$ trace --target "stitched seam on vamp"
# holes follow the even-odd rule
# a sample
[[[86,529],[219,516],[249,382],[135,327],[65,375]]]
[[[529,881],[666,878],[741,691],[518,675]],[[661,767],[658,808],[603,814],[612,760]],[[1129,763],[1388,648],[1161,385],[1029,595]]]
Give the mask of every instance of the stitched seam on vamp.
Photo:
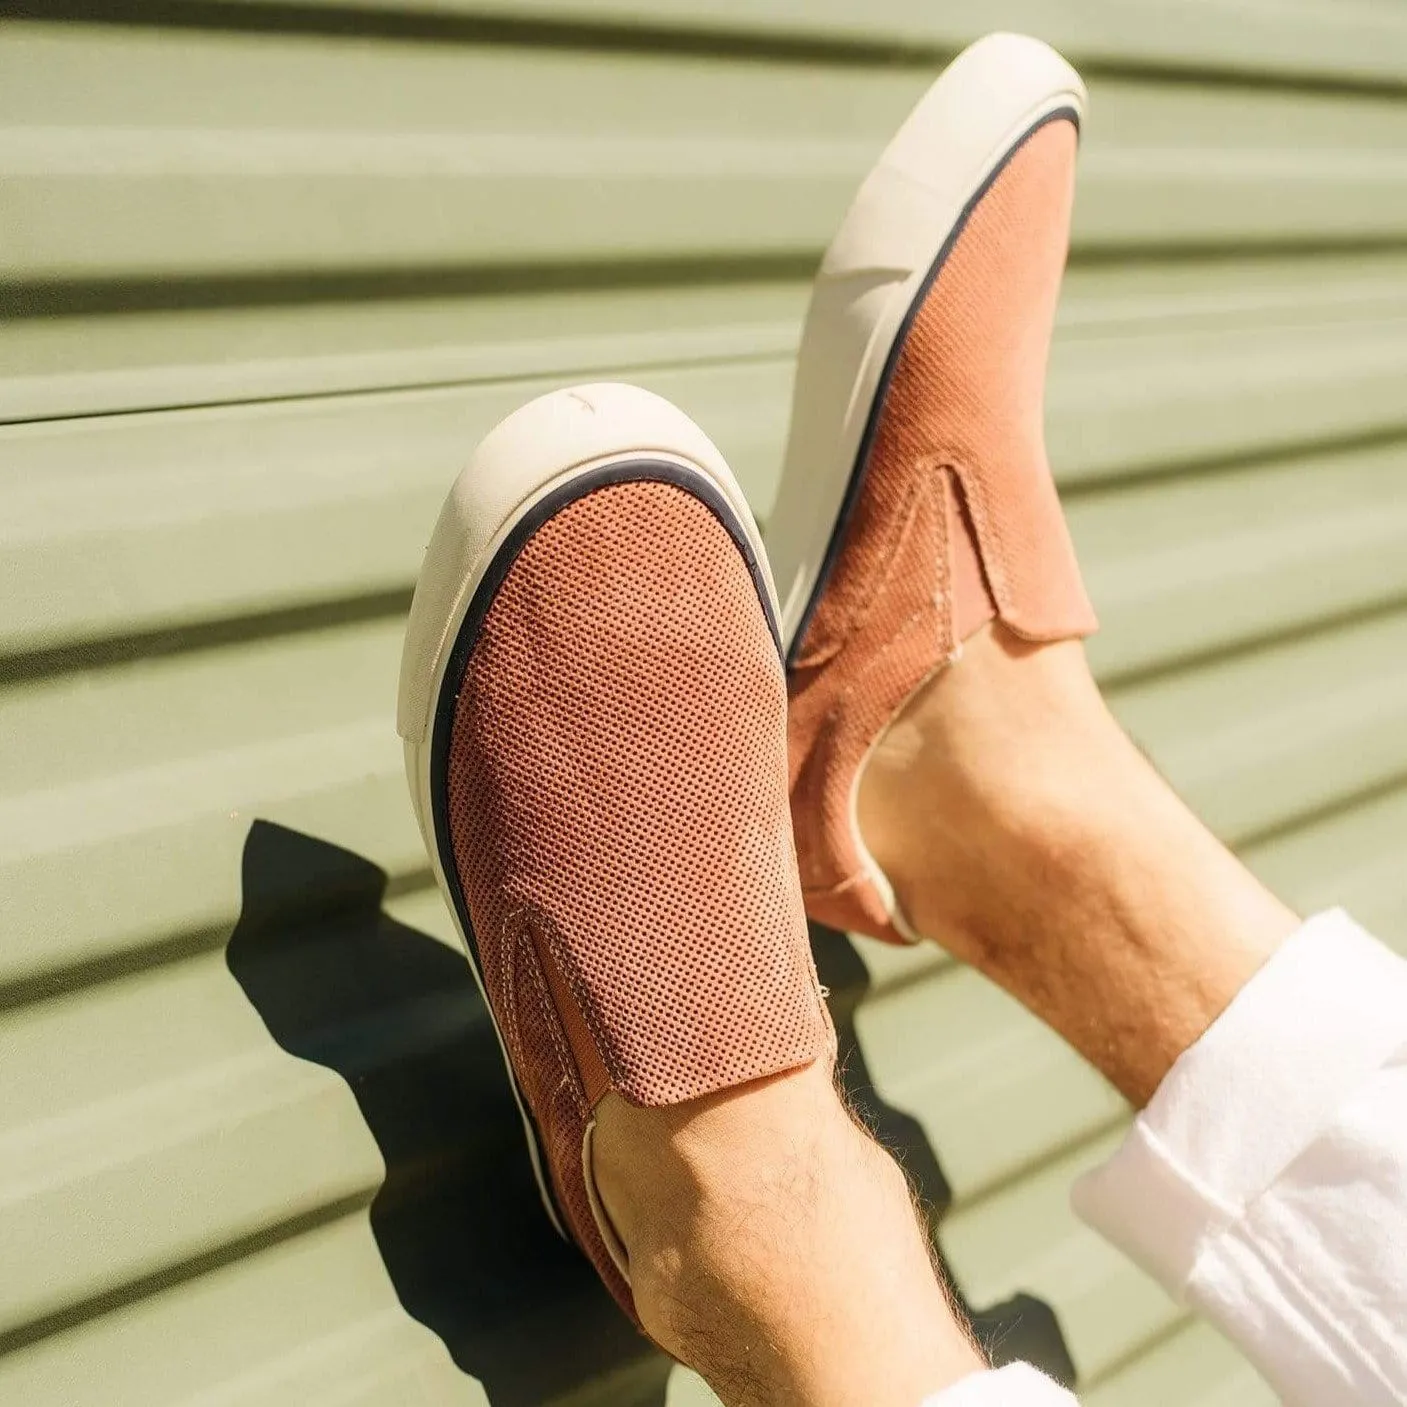
[[[911,481],[906,490],[898,518],[898,531],[893,535],[890,548],[886,555],[885,566],[872,587],[850,613],[829,658],[833,659],[842,652],[865,623],[884,589],[892,580],[899,556],[921,508],[921,494],[935,480],[941,481],[941,475],[955,469],[944,456],[928,454],[917,458],[911,469]],[[940,572],[946,584],[950,576],[949,547],[945,536],[939,547],[938,559]],[[803,660],[798,660],[798,668],[818,667]],[[942,486],[940,481],[940,508],[946,509],[946,503],[941,501]],[[847,551],[852,544],[846,543]]]
[[[580,1075],[561,1026],[561,1017],[556,1008],[531,929],[523,933],[523,939],[528,945],[535,967],[535,997],[540,1017],[545,1024],[555,1052],[566,1075],[568,1087],[578,1114],[583,1116],[588,1112],[585,1094]]]
[[[936,603],[932,600],[926,600],[898,622],[890,639],[874,656],[867,667],[864,677],[867,683],[869,675],[879,662],[883,660],[899,646],[906,630],[918,622],[925,612]],[[861,680],[860,676],[854,674],[837,694],[825,718],[825,726],[832,727],[837,723],[842,707],[852,699]],[[900,706],[909,699],[907,693]],[[936,643],[941,647],[941,640]]]
[[[922,506],[923,482],[917,472],[904,497],[897,518],[897,527],[891,538],[882,569],[856,604],[840,637],[840,649],[844,647],[864,626],[880,597],[893,578],[901,550],[913,528]]]
[[[990,508],[987,485],[980,473],[964,467],[953,454],[949,467],[956,478],[963,497],[963,505],[972,521],[980,565],[985,573],[1000,616],[1004,621],[1011,608],[1008,568],[1005,545],[1001,534],[997,530]]]
[[[510,932],[510,928],[522,920],[522,910],[515,910],[505,921],[501,941],[502,955],[499,962],[501,988],[504,998],[504,1009],[501,1022],[506,1044],[515,1066],[523,1065],[523,1054],[520,1029],[517,1011],[516,970],[516,931]]]
[[[621,1059],[596,1012],[587,987],[575,968],[565,943],[554,924],[548,924],[547,939],[552,958],[557,964],[573,996],[577,999],[583,1019],[597,1044],[597,1048],[613,1086],[620,1087],[629,1082]]]

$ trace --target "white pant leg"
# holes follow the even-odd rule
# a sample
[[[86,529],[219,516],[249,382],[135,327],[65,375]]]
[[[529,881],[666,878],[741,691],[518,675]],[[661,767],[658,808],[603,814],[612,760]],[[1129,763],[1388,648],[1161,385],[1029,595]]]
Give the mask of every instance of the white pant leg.
[[[1080,1215],[1236,1342],[1291,1407],[1398,1407],[1407,1401],[1407,965],[1337,910],[1309,920],[1252,980],[1204,1036],[1177,1061],[1113,1158],[1078,1182],[1072,1200]]]
[[[986,1372],[968,1377],[947,1390],[925,1400],[921,1407],[1078,1407],[1075,1397],[1026,1364],[1014,1364],[998,1371]]]

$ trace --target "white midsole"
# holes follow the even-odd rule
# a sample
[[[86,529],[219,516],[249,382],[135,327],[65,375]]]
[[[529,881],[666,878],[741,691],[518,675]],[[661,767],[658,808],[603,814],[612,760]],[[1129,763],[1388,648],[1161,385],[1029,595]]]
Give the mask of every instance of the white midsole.
[[[889,355],[912,302],[969,204],[1023,137],[1046,117],[1067,108],[1083,118],[1087,97],[1076,72],[1049,46],[1024,36],[997,34],[975,43],[954,61],[915,108],[862,185],[826,254],[812,297],[799,350],[789,438],[778,494],[768,521],[767,548],[779,594],[784,645],[789,652],[814,594]]]
[[[520,1114],[534,1173],[546,1213],[560,1234],[567,1235],[556,1211],[542,1152],[476,960],[443,871],[434,820],[432,774],[433,720],[456,641],[479,587],[502,546],[525,516],[549,495],[608,466],[642,460],[661,462],[699,475],[723,496],[747,537],[762,571],[773,613],[777,607],[761,537],[742,491],[720,452],[683,412],[657,396],[633,386],[606,383],[553,392],[519,409],[485,438],[453,485],[427,549],[408,622],[402,665],[398,720],[413,806],[432,866],[491,1021]]]

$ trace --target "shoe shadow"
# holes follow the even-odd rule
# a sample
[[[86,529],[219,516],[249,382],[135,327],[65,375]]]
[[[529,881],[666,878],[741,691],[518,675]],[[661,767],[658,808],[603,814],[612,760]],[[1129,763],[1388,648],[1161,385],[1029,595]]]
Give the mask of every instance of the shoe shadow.
[[[386,875],[373,863],[345,849],[270,822],[255,821],[243,847],[243,906],[226,951],[229,969],[280,1048],[338,1073],[348,1086],[386,1164],[386,1177],[370,1208],[370,1227],[395,1291],[406,1312],[442,1339],[457,1367],[480,1381],[493,1407],[537,1407],[564,1398],[576,1407],[663,1407],[670,1364],[627,1324],[582,1256],[556,1236],[543,1213],[493,1029],[465,959],[432,937],[385,914]],[[855,1011],[869,987],[868,972],[850,939],[815,926],[811,937],[822,981],[830,990],[847,1090],[868,1123],[902,1158],[937,1220],[952,1198],[939,1161],[917,1121],[882,1101],[876,1091],[855,1031]],[[975,1312],[953,1287],[997,1362],[1026,1359],[1067,1384],[1074,1372],[1051,1307],[1027,1295]]]
[[[1056,1315],[1050,1304],[1024,1293],[994,1306],[978,1309],[966,1299],[942,1252],[937,1229],[952,1200],[952,1192],[937,1155],[917,1120],[883,1101],[875,1088],[856,1030],[856,1012],[871,986],[868,970],[851,940],[842,933],[814,924],[810,930],[820,981],[830,992],[829,1004],[837,1030],[841,1074],[851,1102],[882,1143],[898,1155],[929,1212],[929,1225],[936,1257],[954,1297],[972,1321],[975,1333],[993,1362],[999,1366],[1019,1360],[1031,1363],[1067,1387],[1074,1387],[1075,1370]]]
[[[243,907],[228,946],[228,968],[282,1049],[334,1071],[346,1082],[384,1159],[387,1175],[370,1209],[371,1230],[396,1293],[407,1313],[438,1335],[461,1370],[480,1380],[493,1407],[537,1407],[569,1396],[573,1406],[662,1407],[670,1365],[624,1319],[582,1257],[554,1234],[541,1207],[496,1039],[465,959],[434,938],[384,914],[386,875],[363,857],[282,826],[256,820],[243,847]]]

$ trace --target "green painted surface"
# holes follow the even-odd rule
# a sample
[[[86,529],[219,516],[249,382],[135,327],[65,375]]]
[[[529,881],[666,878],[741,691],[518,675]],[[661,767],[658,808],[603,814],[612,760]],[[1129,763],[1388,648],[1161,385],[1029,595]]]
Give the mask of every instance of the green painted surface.
[[[525,0],[483,11],[470,0],[279,7],[92,7],[109,22],[11,22],[0,50],[0,894],[0,1400],[41,1407],[699,1404],[704,1389],[647,1355],[541,1221],[487,1025],[430,878],[404,791],[392,713],[402,616],[438,499],[475,438],[528,394],[573,378],[628,377],[673,396],[719,440],[764,518],[775,488],[795,338],[809,273],[855,179],[946,54],[985,26],[1023,26],[1065,45],[1090,69],[1094,105],[1050,393],[1051,448],[1104,630],[1092,650],[1119,712],[1179,788],[1295,904],[1346,903],[1393,941],[1407,941],[1407,171],[1407,28],[1393,4],[1002,4],[767,0]],[[1242,1362],[1070,1217],[1065,1186],[1117,1138],[1126,1111],[1101,1079],[1002,995],[937,955],[865,947],[829,956],[879,1095],[904,1115],[954,1197],[941,1236],[960,1285],[979,1309],[1028,1291],[1053,1305],[1093,1407],[1227,1407],[1270,1400]]]

